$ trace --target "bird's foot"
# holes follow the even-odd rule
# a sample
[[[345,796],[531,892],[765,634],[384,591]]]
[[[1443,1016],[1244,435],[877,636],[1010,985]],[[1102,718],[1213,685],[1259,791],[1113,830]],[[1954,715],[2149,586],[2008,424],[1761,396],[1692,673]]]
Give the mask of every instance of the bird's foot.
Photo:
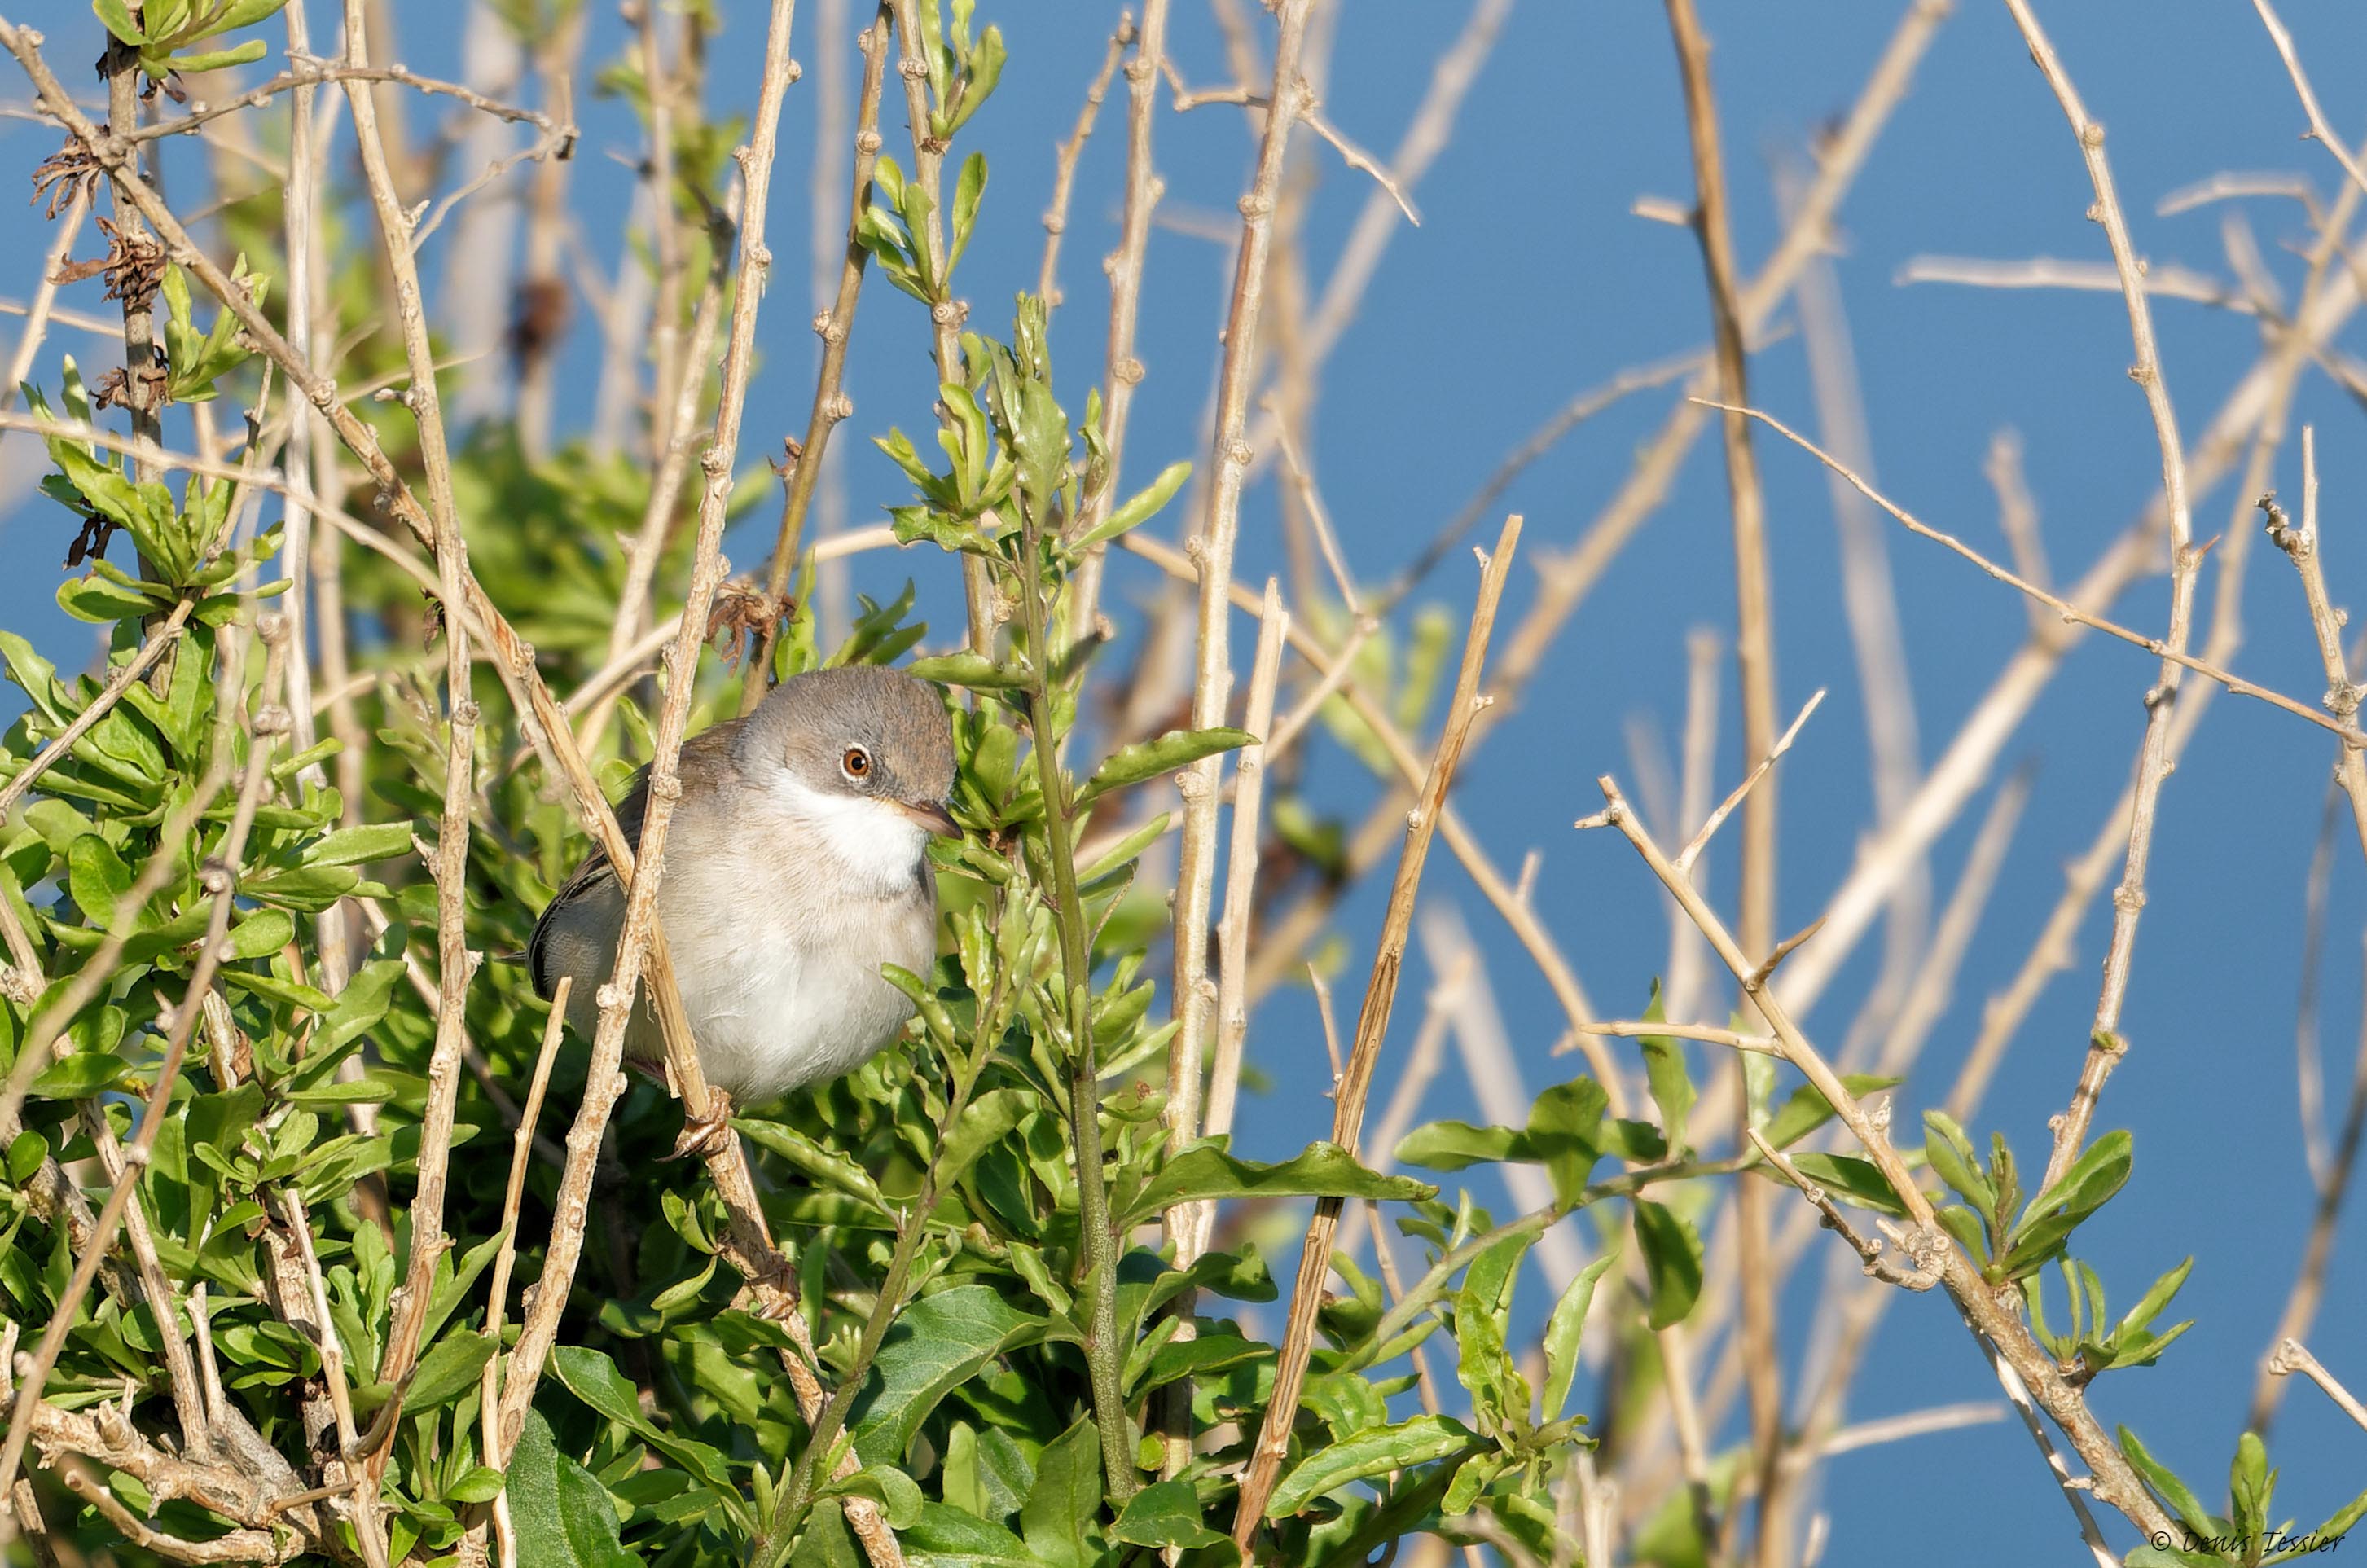
[[[754,1292],[758,1302],[753,1315],[769,1322],[786,1323],[798,1314],[801,1303],[800,1290],[795,1271],[786,1262],[776,1259],[774,1267]]]
[[[704,1117],[687,1116],[674,1149],[664,1159],[671,1162],[695,1156],[703,1160],[721,1151],[727,1144],[731,1135],[730,1121],[734,1110],[730,1098],[722,1090],[709,1087],[709,1109]]]

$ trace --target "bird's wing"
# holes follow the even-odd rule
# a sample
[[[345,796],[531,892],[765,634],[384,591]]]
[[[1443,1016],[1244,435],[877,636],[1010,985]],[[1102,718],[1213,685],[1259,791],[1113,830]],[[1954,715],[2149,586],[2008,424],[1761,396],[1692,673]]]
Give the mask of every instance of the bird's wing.
[[[525,953],[531,982],[538,995],[549,999],[558,978],[544,971],[555,919],[567,906],[615,879],[615,869],[604,846],[595,841],[583,860],[553,896],[540,915]],[[730,767],[730,741],[742,721],[734,719],[715,725],[686,740],[681,751],[686,794],[694,788],[693,778],[705,784],[716,781],[718,773]],[[638,854],[648,800],[649,767],[637,770],[627,790],[614,808],[623,836]]]

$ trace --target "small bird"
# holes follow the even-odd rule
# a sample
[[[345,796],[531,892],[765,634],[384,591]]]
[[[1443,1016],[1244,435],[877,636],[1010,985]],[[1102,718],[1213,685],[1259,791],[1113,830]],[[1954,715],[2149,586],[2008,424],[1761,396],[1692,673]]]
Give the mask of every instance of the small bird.
[[[893,1039],[912,1011],[909,999],[881,974],[883,963],[925,975],[936,955],[936,892],[925,849],[930,835],[958,835],[945,804],[956,770],[950,722],[935,689],[903,673],[872,665],[810,670],[780,685],[747,717],[721,722],[689,739],[680,754],[681,793],[668,834],[656,907],[704,1074],[729,1100],[750,1104],[853,1071]],[[595,847],[543,911],[526,954],[536,993],[549,999],[561,976],[573,977],[567,1021],[587,1037],[596,1026],[596,992],[612,974],[627,892],[604,850]],[[644,1066],[663,1062],[663,1033],[646,998],[627,1026],[626,1057]],[[648,799],[645,768],[616,810],[626,838],[638,848]],[[697,1149],[729,1110],[685,1128],[678,1153]]]

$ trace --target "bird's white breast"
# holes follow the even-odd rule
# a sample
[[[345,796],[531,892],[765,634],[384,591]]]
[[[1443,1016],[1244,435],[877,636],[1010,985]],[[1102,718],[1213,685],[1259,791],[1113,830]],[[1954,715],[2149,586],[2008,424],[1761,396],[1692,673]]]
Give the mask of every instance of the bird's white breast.
[[[719,836],[712,823],[685,819],[679,857],[671,847],[659,902],[686,1010],[708,1079],[745,1104],[849,1072],[890,1040],[911,1013],[910,1002],[880,974],[885,962],[925,974],[934,956],[934,891],[921,854],[926,835],[908,819],[876,801],[807,790],[785,783]]]

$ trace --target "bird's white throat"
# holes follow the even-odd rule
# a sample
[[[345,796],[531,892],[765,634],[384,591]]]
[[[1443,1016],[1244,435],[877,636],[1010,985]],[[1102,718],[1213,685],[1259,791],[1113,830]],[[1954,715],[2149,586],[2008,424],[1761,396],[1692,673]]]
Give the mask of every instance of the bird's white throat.
[[[924,855],[928,833],[890,801],[812,789],[785,772],[777,787],[783,809],[807,831],[809,852],[819,852],[837,863],[853,884],[888,892],[909,885]]]

